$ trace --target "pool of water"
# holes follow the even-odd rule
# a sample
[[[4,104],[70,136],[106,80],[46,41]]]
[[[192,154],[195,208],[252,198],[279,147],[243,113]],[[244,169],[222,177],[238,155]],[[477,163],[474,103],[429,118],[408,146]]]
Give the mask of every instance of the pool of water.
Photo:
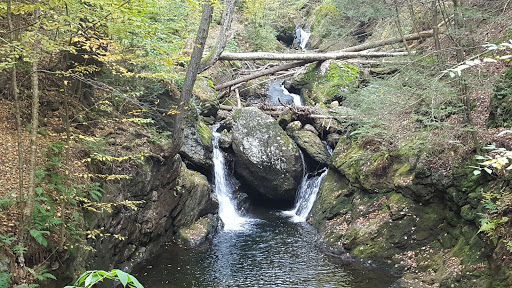
[[[164,247],[157,256],[147,260],[135,267],[133,273],[144,286],[152,288],[195,287],[199,288],[234,287],[265,287],[286,288],[290,287],[383,288],[391,288],[395,279],[387,270],[366,266],[354,261],[345,261],[329,256],[322,252],[315,229],[305,223],[294,223],[287,217],[274,212],[264,212],[257,215],[258,219],[246,225],[245,229],[234,231],[221,231],[213,240],[212,245],[190,249],[185,249],[171,245]]]

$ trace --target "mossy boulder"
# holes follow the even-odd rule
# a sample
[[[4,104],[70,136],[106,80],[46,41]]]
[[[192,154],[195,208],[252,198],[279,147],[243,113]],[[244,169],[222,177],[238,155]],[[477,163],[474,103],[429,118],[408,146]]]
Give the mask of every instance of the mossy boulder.
[[[321,140],[317,135],[310,131],[306,130],[301,130],[293,132],[293,137],[300,148],[308,155],[314,160],[319,163],[327,165],[329,161],[330,156],[325,146]]]
[[[332,169],[330,169],[326,175],[319,190],[316,201],[315,202],[310,213],[313,226],[318,227],[322,227],[327,219],[331,219],[336,215],[344,214],[344,211],[350,207],[351,196],[353,195],[354,191],[353,187],[351,187],[347,178],[343,175]]]
[[[299,149],[295,143],[285,132],[271,116],[267,115],[255,107],[238,109],[233,115],[232,146],[236,156],[235,161],[235,170],[244,181],[254,188],[262,195],[272,199],[293,202],[297,188],[301,180],[303,167]]]
[[[181,147],[180,154],[188,164],[191,164],[195,169],[204,173],[212,170],[213,164],[211,158],[213,150],[213,146],[212,142],[213,138],[213,134],[207,125],[203,121],[201,116],[196,117],[187,117],[184,130],[184,145]]]
[[[421,149],[422,146],[413,142],[404,144],[396,149],[390,150],[384,147],[377,147],[360,142],[356,140],[350,139],[345,136],[340,138],[336,147],[331,157],[331,161],[330,165],[348,178],[351,184],[371,193],[386,193],[394,190],[398,191],[408,198],[421,202],[427,202],[434,198],[437,192],[447,189],[450,184],[449,182],[451,178],[440,171],[431,170],[427,170],[425,166],[425,155]]]
[[[221,133],[221,135],[219,141],[219,146],[223,148],[227,148],[231,146],[232,140],[232,135],[228,130],[224,129]]]
[[[192,101],[199,114],[205,117],[215,116],[219,108],[219,103],[218,94],[214,86],[212,81],[206,78],[202,77],[198,77],[195,83],[193,90],[193,97]]]
[[[195,171],[190,170],[183,164],[178,179],[178,184],[172,193],[176,195],[188,195],[185,197],[181,198],[180,203],[181,205],[179,210],[172,211],[171,216],[175,217],[173,224],[177,227],[183,227],[188,226],[195,222],[198,218],[198,216],[205,215],[209,213],[216,213],[219,204],[210,197],[212,190],[205,176]]]
[[[327,61],[323,63],[319,63],[310,66],[305,74],[293,83],[294,86],[303,88],[302,95],[306,100],[309,100],[315,103],[324,104],[329,104],[335,100],[340,102],[344,100],[344,94],[348,91],[352,90],[358,87],[359,83],[359,71],[355,66],[337,61]]]
[[[491,100],[489,106],[489,116],[487,120],[487,125],[489,128],[510,127],[512,126],[512,68],[509,68],[504,77],[497,83],[491,96]]]

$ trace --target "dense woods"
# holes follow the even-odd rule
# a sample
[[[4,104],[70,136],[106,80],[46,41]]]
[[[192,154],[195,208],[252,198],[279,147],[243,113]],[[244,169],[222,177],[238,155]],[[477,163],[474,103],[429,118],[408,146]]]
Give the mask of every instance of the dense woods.
[[[370,151],[384,160],[369,168],[376,176],[397,159],[415,159],[431,174],[453,175],[458,187],[468,193],[442,192],[462,207],[449,207],[467,226],[476,227],[476,235],[485,245],[487,276],[501,281],[498,287],[509,287],[512,256],[512,233],[510,229],[512,149],[512,10],[510,1],[370,0],[281,1],[261,0],[194,1],[122,0],[4,0],[0,4],[0,178],[0,287],[45,287],[55,280],[71,283],[71,279],[90,269],[110,270],[114,267],[92,267],[84,254],[93,253],[100,241],[118,241],[143,246],[158,238],[155,233],[140,242],[130,240],[135,233],[111,229],[101,215],[137,214],[148,206],[148,199],[135,193],[120,196],[128,186],[139,187],[141,174],[165,168],[174,172],[162,183],[176,198],[181,192],[177,154],[185,158],[182,147],[187,145],[187,118],[199,119],[194,127],[203,139],[204,122],[211,124],[216,116],[248,104],[270,81],[287,80],[311,108],[302,114],[288,107],[262,109],[282,120],[287,112],[296,119],[311,123],[319,119],[334,121],[342,140],[358,144],[360,151]],[[311,33],[309,44],[304,51],[293,42],[297,26]],[[122,270],[112,270],[109,277],[134,283]],[[343,164],[333,162],[328,165],[342,171]],[[62,272],[73,261],[73,271]]]

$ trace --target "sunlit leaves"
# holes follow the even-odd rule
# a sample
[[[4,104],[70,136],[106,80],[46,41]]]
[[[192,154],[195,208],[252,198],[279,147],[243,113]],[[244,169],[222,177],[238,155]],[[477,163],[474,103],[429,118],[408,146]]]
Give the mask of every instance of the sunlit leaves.
[[[89,288],[100,282],[103,282],[106,278],[115,281],[119,281],[124,287],[137,288],[144,288],[137,279],[133,276],[127,273],[117,269],[114,269],[108,272],[101,270],[97,270],[87,271],[82,274],[77,280],[74,284],[74,286],[66,286],[63,288]]]
[[[486,50],[493,53],[493,57],[484,57],[482,60],[477,58],[472,60],[467,60],[463,63],[453,68],[442,71],[442,73],[448,74],[450,77],[461,76],[463,70],[474,66],[481,65],[487,63],[494,63],[500,61],[509,62],[512,58],[512,40],[509,40],[509,42],[504,42],[498,45],[497,44],[487,43],[481,46],[488,49]]]

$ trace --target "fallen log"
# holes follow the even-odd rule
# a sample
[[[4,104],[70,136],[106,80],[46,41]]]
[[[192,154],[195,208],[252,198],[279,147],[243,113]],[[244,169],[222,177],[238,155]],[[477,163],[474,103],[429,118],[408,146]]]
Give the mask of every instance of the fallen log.
[[[232,80],[216,86],[215,88],[217,91],[237,84],[249,81],[256,78],[275,73],[281,71],[290,69],[303,66],[314,61],[308,60],[310,61],[302,61],[290,63],[274,67],[240,78]]]
[[[346,48],[339,51],[332,53],[347,52],[357,52],[379,47],[392,44],[402,42],[404,38],[407,41],[417,40],[418,39],[432,37],[433,35],[433,30],[429,30],[412,34],[404,35],[404,37],[397,37],[389,38],[377,41],[370,42],[363,44]],[[281,71],[288,70],[293,68],[300,67],[305,65],[319,60],[309,60],[303,60],[274,67],[264,70],[258,72],[254,74],[250,75],[221,84],[216,86],[216,90],[221,90],[231,86],[246,82],[254,79]],[[220,56],[219,60],[224,60],[224,56],[229,53],[224,53]],[[307,54],[299,54],[302,55],[309,55]],[[281,60],[279,59],[271,59],[274,60]],[[240,54],[245,54],[243,53],[237,53]]]
[[[240,60],[244,61],[257,60],[267,60],[290,61],[302,60],[303,61],[320,61],[344,59],[362,58],[366,57],[371,58],[396,57],[397,56],[406,56],[409,54],[405,52],[368,52],[364,51],[360,52],[346,52],[343,51],[339,52],[317,53],[308,53],[304,54],[294,53],[290,54],[276,53],[262,52],[240,53],[231,53],[227,52],[222,54],[218,60]]]
[[[337,51],[340,52],[354,52],[363,51],[380,47],[388,45],[402,42],[403,40],[407,41],[411,41],[426,38],[433,37],[433,30],[427,30],[416,33],[404,35],[403,38],[399,36],[365,43],[358,45],[345,48]]]

